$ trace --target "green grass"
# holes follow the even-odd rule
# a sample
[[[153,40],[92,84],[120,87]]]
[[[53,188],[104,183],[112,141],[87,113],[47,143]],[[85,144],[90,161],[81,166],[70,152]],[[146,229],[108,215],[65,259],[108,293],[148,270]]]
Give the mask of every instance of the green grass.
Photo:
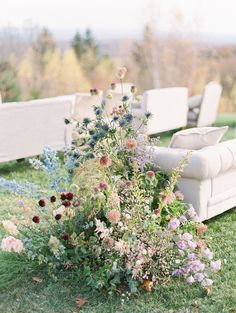
[[[56,282],[49,279],[39,273],[38,276],[43,276],[43,283],[32,283],[32,272],[26,273],[21,284],[15,283],[13,286],[5,288],[0,294],[0,312],[9,313],[69,313],[73,312],[102,313],[168,313],[230,313],[236,312],[236,243],[235,239],[236,229],[236,210],[233,209],[207,222],[209,230],[209,235],[212,237],[211,246],[215,253],[217,258],[221,258],[224,264],[222,270],[216,277],[213,291],[210,296],[206,296],[204,292],[198,287],[190,286],[178,281],[172,281],[168,287],[162,287],[150,294],[142,293],[127,300],[122,305],[121,296],[110,296],[92,291],[87,291],[85,287],[78,282],[71,281],[66,277],[62,277]],[[0,176],[11,179],[35,181],[39,179],[43,180],[43,176],[39,173],[32,170],[28,167],[27,159],[21,163],[11,162],[0,165]],[[24,210],[19,208],[18,203],[18,199],[11,194],[0,191],[0,219],[6,219],[13,215],[20,219],[25,214]],[[230,128],[225,138],[230,139],[235,137],[234,128],[236,125],[236,115],[227,116],[225,115],[218,118],[217,125],[229,125]],[[75,299],[81,297],[87,298],[88,302],[82,310],[77,308],[75,304]],[[163,145],[167,145],[170,139],[170,134],[164,134],[161,137]],[[5,266],[9,265],[6,260]]]

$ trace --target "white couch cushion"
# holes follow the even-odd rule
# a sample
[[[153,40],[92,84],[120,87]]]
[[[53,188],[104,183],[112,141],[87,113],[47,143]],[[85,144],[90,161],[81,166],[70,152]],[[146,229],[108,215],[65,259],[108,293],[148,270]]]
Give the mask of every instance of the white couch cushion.
[[[204,147],[214,145],[218,143],[226,132],[227,132],[228,128],[228,126],[223,126],[225,127],[210,127],[192,128],[184,130],[178,132],[173,135],[170,143],[170,147],[173,148],[179,148],[193,150],[198,150],[203,148]]]

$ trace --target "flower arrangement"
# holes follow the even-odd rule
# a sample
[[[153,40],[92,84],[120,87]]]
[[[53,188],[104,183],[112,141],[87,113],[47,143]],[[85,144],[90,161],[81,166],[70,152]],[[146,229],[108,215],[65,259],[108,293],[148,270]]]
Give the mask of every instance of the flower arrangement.
[[[148,111],[139,121],[137,128],[133,126],[134,116],[131,109],[128,96],[124,95],[118,107],[114,107],[110,115],[105,112],[106,103],[104,99],[99,107],[94,107],[95,119],[84,118],[83,122],[67,121],[65,123],[73,123],[79,136],[75,136],[72,148],[66,150],[61,161],[56,152],[46,148],[44,152],[44,160],[30,160],[31,165],[46,172],[49,178],[48,188],[41,189],[35,187],[37,191],[34,195],[34,213],[26,223],[16,226],[12,221],[2,221],[2,226],[8,235],[2,239],[1,249],[7,252],[20,254],[28,260],[46,268],[53,277],[60,271],[72,271],[77,279],[81,279],[92,288],[111,290],[128,287],[133,294],[142,288],[149,292],[160,284],[166,284],[176,276],[183,277],[187,284],[200,283],[202,287],[208,290],[213,283],[212,274],[220,270],[221,264],[220,260],[213,260],[213,253],[209,248],[204,238],[207,228],[199,219],[193,207],[184,202],[184,197],[176,188],[176,184],[188,159],[188,154],[177,167],[167,174],[154,165],[152,158],[153,146],[157,143],[138,131],[146,125],[151,115]],[[117,72],[121,83],[126,73],[126,68],[122,68]],[[131,93],[137,92],[133,85]],[[98,94],[94,88],[92,94]],[[4,181],[4,189],[8,185]]]

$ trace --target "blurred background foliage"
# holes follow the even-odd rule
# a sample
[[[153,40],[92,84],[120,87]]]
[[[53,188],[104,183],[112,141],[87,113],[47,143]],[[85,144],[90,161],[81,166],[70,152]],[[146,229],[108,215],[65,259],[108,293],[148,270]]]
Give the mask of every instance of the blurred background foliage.
[[[220,112],[232,112],[236,110],[236,45],[220,43],[212,44],[203,41],[190,31],[186,33],[179,31],[181,27],[181,20],[175,21],[173,31],[164,35],[158,33],[152,26],[151,22],[144,27],[142,39],[122,39],[104,43],[98,42],[89,28],[84,32],[77,31],[68,44],[63,44],[56,41],[49,29],[31,29],[27,42],[18,36],[12,36],[12,30],[5,30],[4,38],[1,42],[0,61],[0,90],[4,102],[11,101],[25,100],[69,94],[77,92],[87,92],[91,87],[107,90],[111,82],[115,80],[116,66],[125,65],[128,69],[128,76],[126,80],[135,84],[138,88],[140,93],[148,89],[176,86],[188,86],[190,95],[202,93],[206,83],[212,80],[220,82],[223,86],[223,95],[220,107]]]

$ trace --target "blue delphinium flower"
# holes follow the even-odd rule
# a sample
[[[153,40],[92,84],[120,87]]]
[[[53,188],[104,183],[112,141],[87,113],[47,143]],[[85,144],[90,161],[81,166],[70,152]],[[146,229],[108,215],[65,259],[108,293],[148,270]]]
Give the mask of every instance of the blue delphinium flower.
[[[40,191],[40,187],[34,184],[27,182],[18,182],[15,180],[8,180],[4,178],[0,178],[0,189],[1,189],[20,195],[30,197],[38,198],[41,192]]]

